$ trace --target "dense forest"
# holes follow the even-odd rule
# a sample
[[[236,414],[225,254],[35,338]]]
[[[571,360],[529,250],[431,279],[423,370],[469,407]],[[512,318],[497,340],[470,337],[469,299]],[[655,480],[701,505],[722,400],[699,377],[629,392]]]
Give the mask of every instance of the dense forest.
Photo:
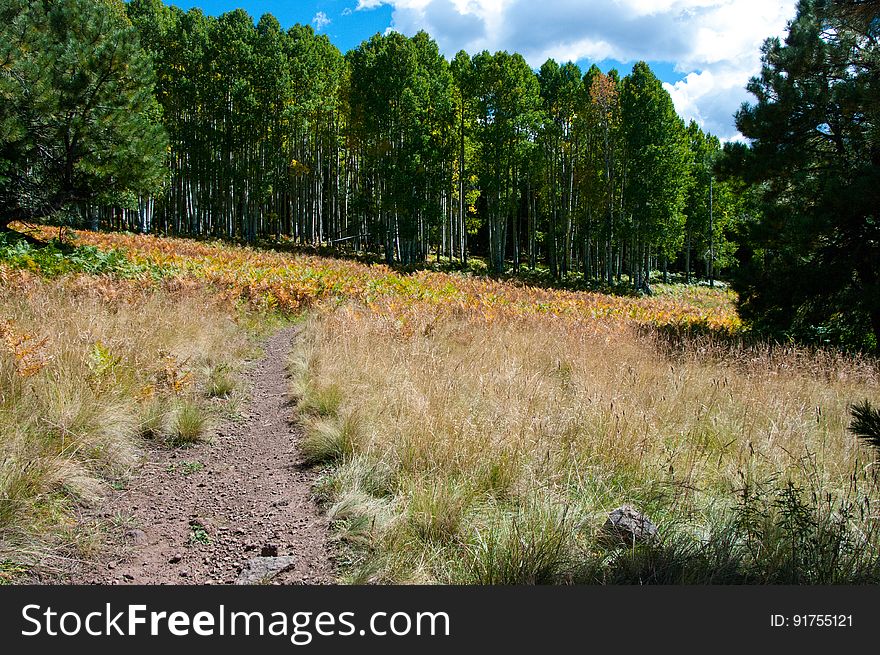
[[[540,267],[557,279],[579,279],[644,288],[654,270],[712,279],[722,270],[737,286],[744,316],[769,332],[858,347],[875,347],[880,333],[880,246],[877,216],[880,162],[878,132],[877,1],[801,1],[786,42],[771,38],[764,46],[764,70],[748,86],[758,101],[737,113],[737,127],[749,142],[727,145],[677,115],[669,95],[646,63],[638,61],[627,75],[548,60],[535,72],[518,53],[460,53],[448,61],[427,33],[376,35],[344,55],[324,36],[301,24],[286,30],[268,13],[256,22],[241,9],[213,18],[196,9],[185,12],[156,0],[1,0],[0,226],[15,220],[53,220],[107,229],[256,240],[270,239],[370,253],[390,264],[417,265],[431,259],[467,264],[469,256],[480,256],[493,274]]]
[[[433,256],[467,261],[469,253],[483,255],[494,272],[544,263],[558,277],[574,272],[611,282],[627,274],[638,286],[648,270],[673,266],[688,273],[697,268],[707,275],[730,260],[727,236],[739,209],[726,185],[715,183],[710,200],[711,165],[720,148],[718,140],[677,117],[669,95],[647,65],[639,62],[626,77],[548,60],[536,73],[517,53],[461,53],[448,62],[427,33],[376,35],[346,55],[308,26],[296,25],[285,31],[269,13],[256,22],[242,9],[213,18],[196,9],[186,12],[156,0],[133,0],[124,8],[134,28],[100,32],[112,47],[138,39],[146,50],[156,74],[140,73],[145,86],[153,84],[168,142],[167,173],[159,187],[125,202],[81,202],[75,209],[85,224],[179,235],[207,235],[247,239],[290,237],[301,243],[380,252],[389,263],[412,264]]]

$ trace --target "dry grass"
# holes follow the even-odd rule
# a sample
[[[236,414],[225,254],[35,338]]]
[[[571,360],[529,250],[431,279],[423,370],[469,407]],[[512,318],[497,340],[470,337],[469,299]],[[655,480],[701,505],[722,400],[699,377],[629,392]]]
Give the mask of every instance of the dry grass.
[[[78,241],[102,249],[80,251],[125,280],[67,274],[50,283],[0,266],[0,553],[44,553],[48,535],[70,532],[69,508],[101,496],[101,480],[123,474],[136,459],[139,438],[190,444],[204,431],[203,399],[229,396],[229,370],[245,332],[265,331],[275,313],[315,309],[300,349],[292,355],[293,388],[308,434],[302,446],[310,463],[327,467],[318,489],[341,540],[351,545],[348,577],[353,582],[880,582],[880,536],[875,454],[847,432],[850,403],[877,399],[878,363],[830,353],[734,343],[745,335],[730,293],[693,287],[658,287],[650,299],[535,288],[477,277],[426,272],[405,275],[377,266],[179,239],[78,232]],[[608,511],[624,503],[635,504],[659,524],[661,539],[649,547],[616,548],[596,539]],[[229,316],[237,304],[273,310],[234,324]],[[32,253],[14,260],[36,271],[46,263],[48,254]]]
[[[542,317],[548,320],[610,319],[642,325],[695,326],[732,333],[742,330],[732,292],[693,285],[656,285],[656,294],[650,297],[626,297],[599,293],[540,288],[512,281],[493,280],[488,277],[423,271],[403,275],[383,265],[370,265],[338,259],[234,246],[227,243],[111,232],[77,231],[70,233],[77,244],[98,247],[106,256],[142,270],[151,270],[189,284],[209,283],[232,298],[242,299],[254,307],[296,313],[308,308],[350,300],[367,305],[396,321],[411,311],[441,316],[476,314],[488,322],[520,316]],[[49,240],[55,233],[55,229],[43,227],[33,233]]]
[[[146,288],[137,283],[78,274],[48,281],[28,273],[0,267],[0,317],[4,329],[0,337],[0,561],[11,561],[24,566],[52,567],[52,553],[75,551],[84,537],[71,516],[75,505],[99,502],[108,481],[123,478],[137,464],[144,437],[162,441],[191,441],[200,437],[204,429],[209,395],[217,395],[218,379],[209,372],[228,369],[250,346],[245,330],[233,320],[233,315],[205,291],[170,286]],[[232,392],[228,378],[221,381],[224,393]]]
[[[337,463],[319,487],[340,527],[340,537],[358,544],[350,574],[352,581],[439,582],[561,582],[569,580],[641,580],[647,568],[655,580],[704,582],[723,566],[710,558],[736,558],[729,578],[734,581],[785,581],[783,552],[793,538],[818,539],[842,520],[847,536],[863,540],[838,546],[877,553],[877,487],[874,454],[847,432],[850,402],[877,397],[878,369],[872,362],[819,353],[728,345],[697,339],[675,348],[625,325],[600,322],[562,322],[530,317],[487,323],[479,318],[406,315],[406,322],[352,305],[313,316],[292,366],[310,431],[307,441],[323,454],[312,460]],[[665,538],[662,552],[622,554],[598,547],[595,537],[609,509],[632,502],[658,522]],[[803,572],[819,582],[846,578],[848,565],[868,577],[877,573],[876,561],[846,561],[838,552],[834,571]],[[689,563],[699,560],[705,571],[697,573]]]

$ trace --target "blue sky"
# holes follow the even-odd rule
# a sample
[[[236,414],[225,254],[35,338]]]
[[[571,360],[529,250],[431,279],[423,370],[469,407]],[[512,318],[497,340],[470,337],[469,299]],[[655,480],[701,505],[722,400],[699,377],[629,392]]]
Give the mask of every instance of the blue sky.
[[[208,14],[217,15],[238,8],[243,8],[256,20],[265,13],[273,14],[285,28],[297,23],[312,24],[318,13],[322,12],[331,22],[321,28],[321,32],[327,34],[333,43],[344,52],[355,47],[362,41],[377,32],[383,32],[392,24],[392,7],[387,5],[368,10],[355,11],[357,0],[175,0],[165,0],[165,4],[175,5],[183,9],[198,7]],[[349,14],[341,15],[348,8]]]
[[[257,19],[264,13],[271,13],[286,27],[296,23],[311,24],[345,52],[363,40],[390,27],[408,35],[425,28],[437,41],[442,51],[450,56],[462,48],[469,52],[505,50],[521,52],[536,69],[549,56],[561,61],[576,61],[584,68],[595,61],[604,71],[614,67],[626,74],[640,58],[647,61],[669,91],[680,114],[725,140],[738,138],[732,116],[742,102],[750,99],[743,86],[760,68],[760,45],[768,36],[784,34],[786,23],[795,14],[795,0],[543,0],[203,0],[164,0],[183,9],[198,7],[212,16],[240,7]]]

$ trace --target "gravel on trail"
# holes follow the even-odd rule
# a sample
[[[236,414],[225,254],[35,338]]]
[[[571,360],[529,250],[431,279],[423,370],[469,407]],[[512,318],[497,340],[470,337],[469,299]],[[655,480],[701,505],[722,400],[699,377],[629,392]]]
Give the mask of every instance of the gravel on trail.
[[[271,580],[271,584],[333,584],[335,578],[328,522],[316,506],[310,491],[318,473],[303,466],[298,448],[301,429],[291,422],[294,411],[289,401],[289,380],[285,362],[298,328],[288,327],[276,332],[265,344],[263,357],[244,373],[251,394],[238,418],[221,423],[206,442],[185,449],[150,448],[141,467],[124,490],[113,493],[96,518],[111,526],[108,548],[93,561],[81,564],[68,581],[80,584],[234,584],[252,560],[259,557],[294,558],[292,567],[287,558]]]

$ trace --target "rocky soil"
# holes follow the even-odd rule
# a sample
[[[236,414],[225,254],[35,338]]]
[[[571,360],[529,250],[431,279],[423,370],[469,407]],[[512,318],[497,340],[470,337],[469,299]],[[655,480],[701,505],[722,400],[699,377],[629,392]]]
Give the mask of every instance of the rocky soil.
[[[101,510],[100,522],[111,525],[110,547],[93,562],[81,565],[68,581],[83,584],[224,584],[254,582],[253,571],[269,570],[272,584],[326,584],[334,582],[334,569],[327,523],[309,494],[317,473],[301,466],[297,443],[301,430],[291,422],[293,411],[288,402],[287,356],[297,328],[284,328],[272,336],[265,345],[265,355],[248,370],[246,384],[252,392],[239,417],[217,426],[209,441],[191,448],[172,450],[157,447],[148,453],[146,462],[124,490],[117,492]]]

